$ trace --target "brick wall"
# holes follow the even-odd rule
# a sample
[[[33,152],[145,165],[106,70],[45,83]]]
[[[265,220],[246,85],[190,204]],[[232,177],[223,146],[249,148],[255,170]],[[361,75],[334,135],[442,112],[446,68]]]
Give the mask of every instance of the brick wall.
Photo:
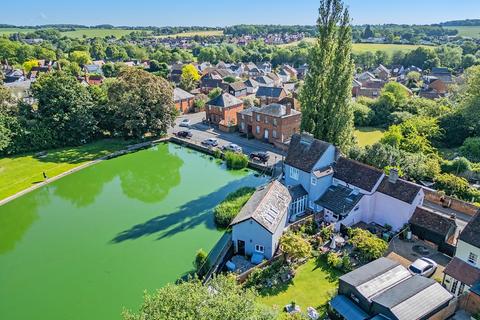
[[[243,109],[243,103],[237,105],[229,107],[223,108],[225,107],[211,106],[207,106],[206,111],[206,116],[208,120],[215,124],[219,124],[221,121],[225,121],[225,125],[231,124],[236,125],[237,123],[237,112],[242,111]]]
[[[442,197],[446,200],[443,202],[441,201],[442,195],[437,192],[433,190],[424,188],[425,196],[425,200],[432,202],[439,205],[446,205],[453,210],[469,215],[473,216],[477,213],[480,208],[470,203],[460,200],[452,198],[447,196]]]
[[[470,292],[468,292],[458,298],[458,304],[459,308],[464,310],[471,314],[478,314],[480,311],[480,296]]]
[[[273,144],[277,143],[281,143],[290,139],[293,134],[300,132],[301,114],[293,114],[289,116],[283,117],[275,117],[263,114],[259,114],[258,113],[259,117],[257,122],[257,113],[254,112],[252,119],[252,131],[253,135],[256,139],[263,140],[265,139],[265,130],[268,130],[268,142]],[[274,125],[274,118],[276,121],[276,125]],[[257,133],[257,126],[259,127],[259,131]],[[275,138],[274,135],[274,130],[275,132]]]

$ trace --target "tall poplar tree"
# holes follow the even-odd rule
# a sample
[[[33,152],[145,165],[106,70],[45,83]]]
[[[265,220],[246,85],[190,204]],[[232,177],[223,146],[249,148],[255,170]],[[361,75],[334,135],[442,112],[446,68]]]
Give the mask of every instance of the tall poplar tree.
[[[352,48],[352,38],[349,13],[341,0],[321,0],[318,21],[318,35],[316,44],[310,53],[309,64],[309,70],[302,90],[300,94],[300,100],[302,108],[302,130],[313,134],[315,138],[327,141],[338,146],[345,152],[353,141],[353,111],[351,103],[351,93],[354,69],[354,65],[351,54]]]

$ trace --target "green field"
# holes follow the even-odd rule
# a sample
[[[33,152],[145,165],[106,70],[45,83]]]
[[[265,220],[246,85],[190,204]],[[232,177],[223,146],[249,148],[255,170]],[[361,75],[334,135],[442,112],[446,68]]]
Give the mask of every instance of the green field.
[[[369,146],[367,145],[372,145],[380,141],[380,140],[383,136],[384,130],[382,129],[370,127],[365,127],[361,128],[356,129],[354,134],[358,141],[358,145],[362,147]]]
[[[118,150],[125,148],[125,146],[132,143],[119,140],[104,140],[78,147],[50,150],[45,157],[36,157],[34,153],[0,158],[0,199],[3,199],[43,181],[43,171],[49,177],[53,177],[86,163]]]
[[[480,26],[450,26],[446,27],[443,27],[449,29],[454,29],[459,31],[459,35],[464,37],[479,38],[480,38]]]
[[[18,28],[0,28],[0,35],[9,35],[13,33],[18,33],[18,32],[22,33],[26,33],[30,32],[35,31],[35,29],[31,29],[25,28],[26,29]]]
[[[285,285],[273,291],[266,291],[260,293],[259,301],[264,304],[272,307],[276,306],[280,311],[286,305],[293,301],[300,306],[302,313],[306,311],[307,307],[313,307],[320,311],[332,296],[335,292],[337,285],[337,280],[340,273],[327,266],[325,262],[315,259],[311,259],[306,263],[299,267],[292,282]]]
[[[356,53],[370,52],[381,51],[385,51],[390,54],[396,51],[410,51],[415,49],[419,47],[419,45],[414,45],[392,44],[383,44],[361,43],[353,43],[353,52]],[[290,47],[298,45],[301,42],[293,42],[288,44],[280,45],[280,47]],[[316,38],[306,38],[302,41],[306,41],[308,43],[314,43]]]

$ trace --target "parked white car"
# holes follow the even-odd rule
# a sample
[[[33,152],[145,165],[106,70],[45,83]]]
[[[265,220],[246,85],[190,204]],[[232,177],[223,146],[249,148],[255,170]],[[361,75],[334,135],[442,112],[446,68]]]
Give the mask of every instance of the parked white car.
[[[412,274],[426,276],[424,277],[429,277],[433,275],[435,272],[438,266],[436,262],[430,259],[423,257],[422,257],[413,262],[409,267],[409,269]]]
[[[238,153],[242,153],[242,148],[236,144],[231,143],[229,144],[228,145],[223,147],[223,150],[228,151],[236,152]]]
[[[202,141],[202,143],[203,145],[207,146],[211,146],[213,147],[218,146],[218,140],[214,138],[208,138]]]
[[[180,127],[190,127],[191,122],[190,121],[189,119],[183,119],[179,124]]]

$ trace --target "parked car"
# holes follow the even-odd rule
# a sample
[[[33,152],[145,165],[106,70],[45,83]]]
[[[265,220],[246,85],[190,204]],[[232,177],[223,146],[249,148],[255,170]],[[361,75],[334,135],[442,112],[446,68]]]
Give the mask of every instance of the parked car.
[[[421,275],[427,277],[428,277],[432,276],[435,272],[437,268],[437,263],[434,261],[430,259],[423,257],[422,257],[413,262],[409,267],[409,269],[412,274]]]
[[[192,133],[191,131],[183,130],[185,131],[180,131],[176,133],[176,136],[182,138],[190,138],[192,137]]]
[[[190,121],[189,119],[183,119],[179,124],[180,127],[190,127],[191,122]]]
[[[231,143],[223,147],[223,150],[226,151],[230,151],[240,153],[242,153],[242,148],[236,144]]]
[[[218,146],[218,140],[214,138],[208,138],[202,141],[202,143],[203,145],[207,146],[211,146],[213,147]]]
[[[269,158],[269,154],[266,152],[252,152],[249,156],[251,160],[255,160],[264,163],[268,162]]]

